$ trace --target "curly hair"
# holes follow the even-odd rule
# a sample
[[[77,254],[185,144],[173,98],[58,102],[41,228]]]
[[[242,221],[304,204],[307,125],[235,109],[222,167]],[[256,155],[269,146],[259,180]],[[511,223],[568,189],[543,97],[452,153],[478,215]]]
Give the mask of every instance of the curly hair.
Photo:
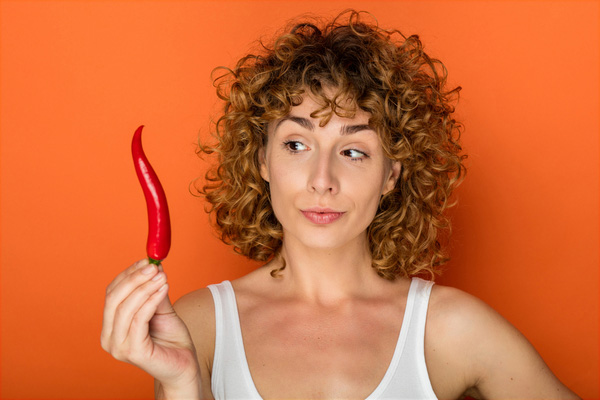
[[[401,163],[401,173],[394,189],[383,196],[375,217],[367,231],[373,267],[381,277],[392,280],[399,276],[430,275],[433,279],[439,267],[448,260],[440,241],[444,231],[450,232],[450,223],[443,211],[456,203],[449,200],[453,190],[462,180],[466,171],[459,139],[462,126],[453,117],[455,101],[461,88],[446,89],[447,70],[441,62],[427,55],[417,35],[406,37],[397,30],[384,30],[375,23],[364,23],[362,12],[348,10],[319,28],[316,23],[304,22],[294,25],[269,45],[262,44],[260,54],[249,54],[240,59],[234,69],[219,67],[213,71],[213,81],[218,97],[224,101],[224,111],[216,123],[215,145],[199,145],[198,154],[216,154],[217,164],[205,174],[205,185],[199,191],[208,201],[207,211],[212,214],[222,240],[234,246],[235,251],[254,260],[264,261],[278,255],[282,244],[283,232],[270,204],[268,183],[263,180],[259,171],[258,151],[266,144],[268,123],[288,115],[293,106],[300,104],[303,94],[310,92],[321,107],[310,115],[320,119],[320,126],[326,125],[333,113],[343,117],[353,117],[355,108],[349,107],[348,102],[371,114],[369,123],[377,133],[387,157]]]

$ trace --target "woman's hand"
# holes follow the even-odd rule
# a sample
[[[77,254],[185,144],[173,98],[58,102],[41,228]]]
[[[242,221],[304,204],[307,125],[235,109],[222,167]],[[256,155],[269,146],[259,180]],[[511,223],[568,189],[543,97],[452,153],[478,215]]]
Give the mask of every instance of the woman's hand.
[[[145,259],[137,262],[117,276],[107,287],[101,341],[102,348],[118,360],[130,363],[142,369],[159,381],[165,393],[186,392],[191,398],[195,392],[199,393],[199,367],[191,337],[185,325],[175,312],[167,295],[168,291],[167,278],[161,267],[151,264]]]

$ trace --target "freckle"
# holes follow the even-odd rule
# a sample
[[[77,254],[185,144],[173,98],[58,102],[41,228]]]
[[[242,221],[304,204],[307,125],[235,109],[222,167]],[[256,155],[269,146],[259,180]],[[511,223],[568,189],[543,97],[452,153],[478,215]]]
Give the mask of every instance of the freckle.
[[[512,377],[510,379],[511,381],[514,380]]]

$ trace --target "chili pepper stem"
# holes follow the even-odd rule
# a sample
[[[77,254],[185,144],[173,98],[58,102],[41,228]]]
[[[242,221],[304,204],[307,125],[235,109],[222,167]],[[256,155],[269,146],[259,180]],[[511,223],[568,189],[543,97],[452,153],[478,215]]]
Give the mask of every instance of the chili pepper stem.
[[[150,257],[148,257],[149,263],[152,264],[156,265],[160,265],[161,261],[162,260],[156,260]]]

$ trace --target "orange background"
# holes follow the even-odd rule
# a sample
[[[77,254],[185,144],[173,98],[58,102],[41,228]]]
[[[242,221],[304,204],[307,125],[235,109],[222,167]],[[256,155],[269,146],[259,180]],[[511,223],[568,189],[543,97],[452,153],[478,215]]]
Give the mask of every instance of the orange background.
[[[145,123],[145,148],[167,191],[172,214],[173,246],[165,267],[169,275],[172,300],[193,289],[241,275],[255,267],[217,240],[207,222],[202,200],[189,194],[187,185],[207,167],[194,153],[198,132],[205,137],[219,106],[208,75],[218,65],[230,66],[262,36],[270,37],[286,20],[308,11],[331,16],[348,7],[370,10],[384,27],[398,27],[406,34],[419,33],[429,53],[443,60],[450,73],[450,83],[464,86],[457,113],[466,125],[463,144],[469,154],[467,179],[458,192],[460,206],[454,212],[453,259],[439,282],[464,289],[489,303],[524,333],[563,382],[585,398],[598,398],[599,122],[599,1],[288,1],[1,1],[1,221],[1,398],[152,398],[152,379],[130,365],[117,362],[99,348],[104,288],[121,270],[144,255],[146,228],[144,201],[130,159],[130,140],[135,127]]]

